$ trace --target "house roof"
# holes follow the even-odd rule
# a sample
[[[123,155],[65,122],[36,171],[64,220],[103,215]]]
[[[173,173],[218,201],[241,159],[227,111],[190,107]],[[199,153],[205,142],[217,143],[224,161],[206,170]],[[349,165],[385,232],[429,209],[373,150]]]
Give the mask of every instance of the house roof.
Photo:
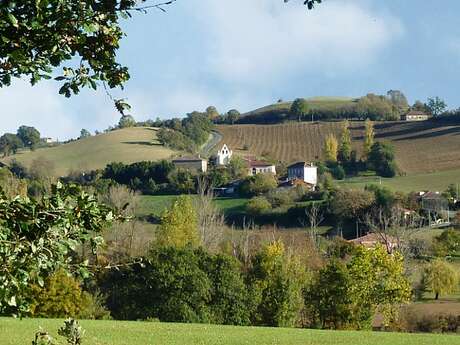
[[[288,170],[290,168],[297,168],[310,167],[314,167],[314,165],[313,163],[301,162],[297,162],[295,163],[294,163],[288,166]]]
[[[415,116],[429,116],[428,114],[422,111],[416,110],[411,110],[406,114],[405,114],[406,116],[410,115]]]
[[[368,245],[374,245],[378,243],[384,244],[385,242],[384,238],[380,235],[376,233],[369,233],[365,235],[349,241],[350,242],[357,244],[361,244],[365,246]],[[386,235],[386,240],[391,243],[395,243],[397,242],[396,238]]]
[[[274,166],[274,164],[262,161],[258,161],[250,160],[251,161],[247,161],[249,165],[249,167],[253,168],[258,167],[269,167]]]

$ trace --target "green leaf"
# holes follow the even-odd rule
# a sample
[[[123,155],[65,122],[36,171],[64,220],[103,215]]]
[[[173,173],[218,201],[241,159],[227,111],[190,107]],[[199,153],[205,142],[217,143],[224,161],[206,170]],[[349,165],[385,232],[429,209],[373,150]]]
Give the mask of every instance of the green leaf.
[[[7,18],[8,16],[8,19],[13,26],[17,28],[19,27],[17,18],[11,13],[8,13]]]

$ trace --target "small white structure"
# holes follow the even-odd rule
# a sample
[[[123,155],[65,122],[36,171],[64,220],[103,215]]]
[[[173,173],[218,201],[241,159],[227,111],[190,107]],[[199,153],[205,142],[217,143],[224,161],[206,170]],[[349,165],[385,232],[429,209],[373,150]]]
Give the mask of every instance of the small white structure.
[[[297,180],[301,180],[316,187],[318,181],[317,172],[317,167],[312,163],[298,162],[291,165],[287,167],[288,173],[288,181]]]
[[[52,143],[55,141],[50,137],[44,137],[46,138],[42,138],[42,139],[44,142],[50,144],[48,143]]]
[[[220,150],[217,153],[216,165],[220,166],[225,165],[227,165],[230,161],[233,154],[233,151],[229,149],[229,148],[225,143]]]
[[[257,174],[264,173],[270,173],[276,175],[276,168],[274,164],[269,163],[261,161],[251,160],[247,160],[248,166],[248,175],[253,176]]]

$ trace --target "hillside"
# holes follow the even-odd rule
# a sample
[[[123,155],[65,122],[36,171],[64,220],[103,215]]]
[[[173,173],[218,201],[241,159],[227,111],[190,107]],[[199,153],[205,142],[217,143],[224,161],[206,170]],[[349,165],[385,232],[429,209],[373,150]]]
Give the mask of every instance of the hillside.
[[[241,115],[240,122],[245,123],[256,122],[270,122],[270,118],[280,114],[284,114],[288,113],[293,102],[289,101],[287,102],[280,102],[259,108]],[[353,105],[356,99],[347,97],[313,97],[307,99],[310,109],[315,110],[331,110],[347,108]]]
[[[391,142],[395,147],[398,164],[403,171],[408,174],[433,172],[456,169],[460,168],[460,124],[446,123],[432,121],[416,122],[379,122],[375,123],[376,139]],[[228,144],[231,148],[244,154],[266,155],[288,163],[300,160],[305,160],[309,161],[321,159],[324,140],[327,134],[334,133],[339,137],[341,126],[340,122],[301,123],[291,122],[277,125],[222,125],[217,128],[222,134],[224,143]],[[363,122],[353,120],[351,127],[354,148],[359,152],[361,151],[362,139],[364,129]],[[245,144],[249,147],[249,151],[242,151]]]
[[[50,148],[45,148],[34,151],[25,151],[9,157],[2,161],[8,164],[14,158],[28,167],[33,160],[42,157],[54,163],[55,170],[54,173],[57,176],[62,176],[73,170],[81,171],[102,168],[111,162],[119,162],[130,163],[145,160],[157,160],[167,158],[174,154],[174,151],[155,143],[156,134],[156,130],[152,128],[140,127],[117,130]]]

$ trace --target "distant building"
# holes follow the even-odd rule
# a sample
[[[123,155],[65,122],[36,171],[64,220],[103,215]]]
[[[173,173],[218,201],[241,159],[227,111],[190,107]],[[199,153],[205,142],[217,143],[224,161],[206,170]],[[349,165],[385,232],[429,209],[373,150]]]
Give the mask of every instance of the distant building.
[[[401,121],[423,121],[428,120],[430,116],[422,111],[421,111],[412,110],[407,113],[403,115],[401,115]]]
[[[218,150],[216,161],[216,165],[220,166],[225,165],[227,165],[230,161],[233,154],[233,153],[225,143],[219,151]]]
[[[395,238],[386,234],[368,233],[367,235],[348,241],[357,245],[361,245],[368,249],[372,249],[379,245],[383,245],[387,250],[390,254],[398,245],[398,240]]]
[[[191,157],[182,157],[172,161],[172,162],[176,168],[200,172],[206,172],[208,163],[206,159]]]
[[[48,143],[53,143],[54,141],[52,138],[48,137],[44,138],[42,138],[43,142],[47,143],[50,144]]]
[[[315,186],[317,185],[318,179],[317,167],[312,163],[302,162],[298,162],[291,165],[287,167],[288,173],[288,181],[299,180],[303,181],[309,184]]]
[[[274,164],[262,161],[259,161],[250,159],[245,161],[248,163],[248,175],[253,176],[257,174],[264,173],[271,173],[275,175],[276,175],[276,168]]]

